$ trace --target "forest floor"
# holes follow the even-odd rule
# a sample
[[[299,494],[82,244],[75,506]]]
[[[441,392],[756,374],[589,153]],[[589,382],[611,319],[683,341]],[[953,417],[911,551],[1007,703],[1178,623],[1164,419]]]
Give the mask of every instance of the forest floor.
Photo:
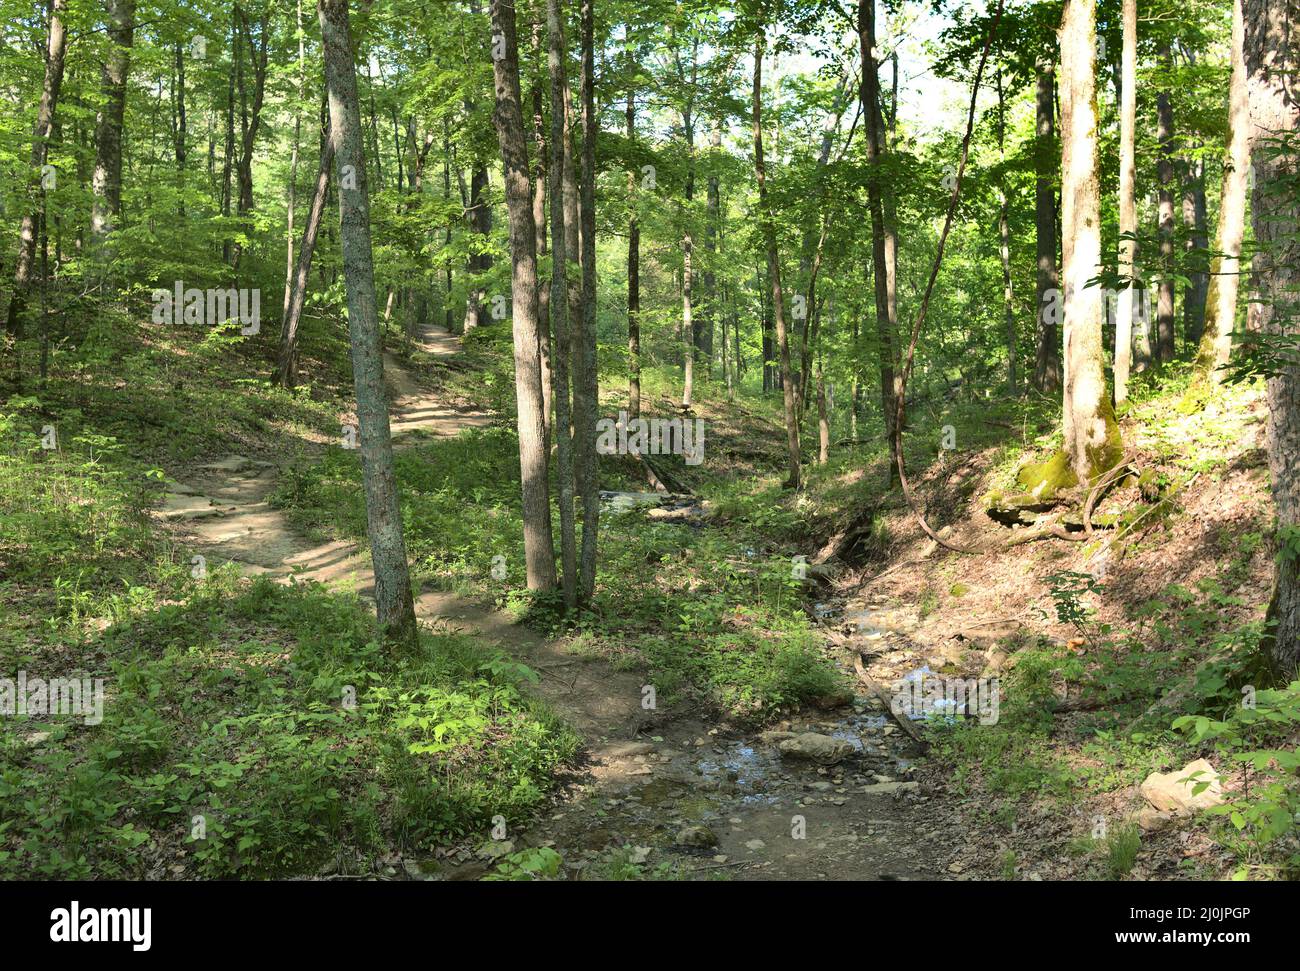
[[[1054,402],[1028,394],[995,398],[969,388],[917,397],[906,438],[909,468],[935,529],[984,553],[955,555],[927,539],[891,481],[885,451],[869,436],[808,467],[801,491],[784,490],[779,413],[772,397],[727,395],[705,377],[694,411],[708,426],[708,463],[669,466],[694,496],[645,498],[645,469],[625,455],[602,458],[601,553],[592,608],[575,616],[524,589],[509,328],[485,326],[463,341],[435,328],[386,352],[398,480],[424,650],[414,659],[389,658],[374,641],[361,465],[339,427],[353,423],[340,329],[310,331],[300,388],[286,393],[263,379],[270,349],[219,334],[176,333],[121,314],[102,362],[63,368],[5,405],[0,469],[0,671],[83,672],[107,683],[102,724],[35,713],[0,723],[0,875],[45,877],[395,879],[1207,879],[1287,875],[1300,859],[1286,757],[1297,745],[1293,721],[1238,725],[1241,692],[1260,682],[1253,666],[1272,565],[1263,404],[1258,382],[1188,402],[1185,370],[1143,376],[1120,417],[1128,459],[1143,471],[1099,502],[1094,537],[1003,546],[1013,532],[986,516],[987,501],[1058,444]],[[925,752],[856,672],[888,691],[919,677],[1000,681],[1000,719],[927,719]],[[1190,816],[1139,829],[1144,778],[1209,758],[1234,817]],[[668,368],[643,374],[643,414],[678,415],[678,373]],[[613,379],[602,394],[603,415],[626,405]],[[60,448],[45,449],[37,432],[57,425]],[[1260,693],[1262,715],[1293,695]]]
[[[543,637],[507,613],[450,591],[426,589],[416,598],[417,617],[432,628],[480,635],[541,676],[531,689],[580,734],[585,748],[553,804],[524,832],[495,842],[466,841],[402,871],[468,880],[485,873],[493,860],[524,847],[551,847],[570,875],[627,868],[681,879],[700,872],[738,879],[931,879],[950,875],[947,869],[965,842],[961,830],[939,795],[915,780],[917,746],[889,720],[879,699],[866,696],[836,698],[825,711],[785,719],[756,733],[700,716],[697,706],[671,704],[650,713],[641,707],[643,678],[594,655],[574,654],[567,639]],[[169,496],[159,515],[172,522],[182,543],[218,562],[234,562],[244,573],[295,582],[316,581],[368,596],[374,590],[369,555],[350,540],[312,541],[267,500],[279,483],[276,461],[234,454],[216,461],[170,471]],[[386,355],[385,370],[392,397],[391,423],[397,450],[409,434],[451,436],[488,425],[490,417],[477,409],[461,409],[421,383],[420,375],[393,355]],[[846,751],[825,757],[826,763],[781,755],[778,743],[808,731],[842,741]],[[440,358],[457,353],[458,340],[432,327],[416,341],[416,349]],[[906,636],[903,622],[882,605],[874,614],[877,624],[897,626],[861,632],[864,640]]]

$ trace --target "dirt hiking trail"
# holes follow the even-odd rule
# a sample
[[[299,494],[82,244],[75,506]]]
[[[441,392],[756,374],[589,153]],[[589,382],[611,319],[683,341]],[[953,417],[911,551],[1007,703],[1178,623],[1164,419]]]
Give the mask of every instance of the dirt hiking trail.
[[[497,611],[446,591],[426,590],[416,597],[417,616],[430,628],[479,634],[541,675],[533,688],[584,740],[583,759],[529,829],[502,840],[483,839],[382,868],[392,879],[473,879],[489,870],[495,858],[528,846],[551,846],[560,853],[567,877],[600,876],[614,856],[652,875],[739,879],[950,879],[964,868],[953,859],[962,847],[955,827],[913,776],[916,750],[874,698],[858,697],[834,710],[791,718],[758,735],[731,728],[694,709],[642,710],[643,675],[571,653],[563,640],[548,640]],[[312,580],[367,596],[374,588],[369,554],[348,541],[314,542],[294,531],[284,514],[267,503],[281,470],[272,460],[232,455],[176,472],[164,504],[155,514],[168,522],[180,541],[215,564],[232,560],[248,575],[264,574],[284,582]],[[492,423],[489,413],[457,410],[425,388],[410,367],[389,353],[384,354],[395,446],[412,433],[450,436]],[[426,328],[415,347],[439,357],[458,353],[460,340],[439,328]]]

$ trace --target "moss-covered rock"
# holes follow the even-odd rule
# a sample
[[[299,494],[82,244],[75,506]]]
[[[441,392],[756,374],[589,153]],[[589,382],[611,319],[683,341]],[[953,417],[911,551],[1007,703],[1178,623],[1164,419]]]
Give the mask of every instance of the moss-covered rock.
[[[1035,500],[1050,500],[1061,492],[1072,488],[1078,485],[1078,479],[1071,466],[1069,457],[1064,451],[1057,451],[1047,461],[1023,467],[1017,475],[1017,483],[1027,496]],[[1003,500],[1002,505],[1011,504],[1024,507],[1025,503],[1013,501],[1016,497]]]

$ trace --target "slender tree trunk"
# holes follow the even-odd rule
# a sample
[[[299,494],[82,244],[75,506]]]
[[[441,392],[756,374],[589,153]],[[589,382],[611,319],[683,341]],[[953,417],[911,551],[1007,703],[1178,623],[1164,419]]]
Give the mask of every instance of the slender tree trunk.
[[[580,93],[582,120],[581,252],[583,313],[574,381],[575,399],[574,419],[577,486],[583,509],[583,523],[579,575],[579,603],[589,605],[594,593],[598,538],[599,496],[599,469],[596,448],[596,421],[599,402],[596,329],[596,293],[595,149],[598,127],[595,105],[594,28],[593,0],[582,0],[580,11],[582,58],[582,76]]]
[[[551,199],[550,216],[553,270],[550,287],[551,322],[553,330],[553,393],[560,521],[563,594],[567,606],[572,607],[577,603],[578,575],[575,516],[575,488],[571,418],[570,338],[568,316],[568,296],[564,193],[565,104],[567,46],[564,37],[564,19],[559,0],[547,0],[546,12],[549,41],[547,62],[550,82],[551,126],[549,178]]]
[[[875,295],[876,329],[879,354],[882,411],[886,441],[890,444],[890,482],[897,477],[897,468],[892,445],[899,430],[895,427],[896,407],[896,378],[894,362],[894,337],[897,328],[895,275],[891,270],[891,258],[896,252],[891,225],[884,210],[881,168],[886,153],[881,122],[878,65],[875,59],[875,0],[859,0],[858,10],[862,76],[861,98],[867,126],[867,157],[872,169],[868,182],[868,196],[872,229],[872,274]]]
[[[294,110],[294,126],[288,194],[286,236],[286,274],[282,310],[283,334],[289,334],[287,323],[293,285],[296,193],[301,137],[302,103],[305,96],[305,43],[303,29],[302,0],[296,0],[296,23],[298,42],[298,100]],[[285,381],[282,371],[281,382]]]
[[[240,101],[240,149],[236,165],[236,179],[238,187],[238,216],[247,217],[254,209],[253,184],[253,160],[257,135],[260,129],[265,92],[269,51],[269,15],[264,13],[259,21],[258,38],[254,40],[251,24],[246,14],[236,5],[237,30],[241,30],[248,47],[253,76],[253,87],[250,104],[245,78],[243,57],[239,57],[236,70],[236,79]],[[243,246],[237,243],[234,248],[233,263],[238,268]]]
[[[1047,395],[1061,389],[1061,369],[1058,307],[1059,285],[1057,256],[1058,248],[1056,195],[1054,186],[1055,116],[1054,98],[1055,78],[1052,63],[1043,58],[1037,64],[1035,161],[1036,171],[1035,205],[1036,211],[1036,291],[1038,314],[1034,378],[1034,388]]]
[[[1009,205],[1005,187],[1001,186],[998,191],[1000,201],[999,216],[999,249],[1003,278],[1003,292],[1007,361],[1008,390],[1014,395],[1019,382],[1017,364],[1018,350],[1013,298],[1010,252]],[[998,100],[998,134],[1000,158],[1005,162],[1005,104],[1001,72],[997,74],[996,85]]]
[[[765,25],[760,25],[755,47],[753,85],[753,130],[755,150],[755,171],[759,197],[759,210],[767,259],[768,278],[771,286],[773,311],[779,352],[784,412],[787,435],[789,474],[784,486],[796,490],[800,484],[800,454],[799,427],[795,412],[794,387],[775,225],[767,197],[766,170],[763,152],[762,105],[762,63],[765,47]]]
[[[227,79],[227,89],[220,212],[224,222],[222,253],[223,262],[229,264],[232,260],[233,239],[230,234],[229,223],[233,200],[233,179],[235,160],[235,79],[237,72],[236,65],[242,64],[242,36],[239,30],[237,11],[232,17],[231,30],[232,66]]]
[[[684,375],[683,381],[682,410],[689,411],[692,405],[694,378],[695,350],[692,296],[693,284],[693,238],[689,231],[682,236],[683,261],[682,268],[682,295],[681,338]]]
[[[638,198],[635,172],[629,169],[628,177],[629,212],[627,273],[628,283],[628,351],[629,419],[639,418],[641,391],[640,384],[640,225],[638,211]],[[634,93],[629,89],[626,104],[626,132],[630,142],[635,141],[635,116]]]
[[[1126,285],[1118,296],[1115,329],[1114,365],[1115,403],[1119,404],[1127,400],[1132,361],[1134,310],[1140,295],[1137,286],[1136,262],[1137,258],[1137,225],[1135,192],[1136,176],[1136,120],[1137,0],[1123,0],[1123,40],[1120,101],[1119,242],[1119,274],[1126,279]]]
[[[818,465],[827,465],[829,458],[830,432],[826,390],[822,364],[819,357],[817,365],[817,395],[819,444]]]
[[[110,47],[102,67],[102,93],[105,102],[96,119],[96,160],[92,178],[93,200],[91,223],[91,243],[96,250],[102,247],[121,213],[122,154],[123,130],[131,54],[135,26],[136,0],[106,0],[107,35]]]
[[[1182,210],[1187,237],[1184,246],[1188,283],[1183,303],[1184,340],[1187,347],[1194,348],[1198,346],[1203,333],[1209,280],[1206,250],[1208,245],[1207,226],[1207,204],[1205,188],[1205,166],[1203,160],[1187,160],[1184,167]]]
[[[1244,50],[1255,179],[1250,203],[1257,250],[1252,261],[1252,288],[1258,295],[1259,322],[1264,333],[1294,342],[1300,332],[1300,234],[1300,194],[1295,189],[1300,160],[1296,138],[1300,124],[1300,107],[1294,94],[1300,81],[1298,61],[1300,6],[1295,0],[1244,0]],[[1267,617],[1276,622],[1267,642],[1273,665],[1283,682],[1295,678],[1300,661],[1300,558],[1296,553],[1296,537],[1300,532],[1300,368],[1290,356],[1268,381],[1269,423],[1268,438],[1271,484],[1278,525],[1276,582]]]
[[[187,144],[188,134],[186,103],[186,87],[183,45],[178,42],[175,46],[174,53],[177,81],[176,99],[177,105],[177,128],[175,140],[175,155],[177,174],[176,186],[180,199],[178,206],[178,214],[181,219],[185,218],[186,210],[184,196],[186,185]]]
[[[528,589],[542,591],[554,589],[556,582],[548,481],[548,457],[545,450],[538,313],[538,282],[526,135],[522,110],[515,12],[512,0],[490,0],[492,33],[500,45],[494,53],[495,103],[494,120],[503,164],[512,266],[512,310],[518,429],[523,501],[524,537]]]
[[[710,172],[707,185],[706,265],[703,274],[704,303],[697,311],[700,353],[708,374],[712,376],[714,349],[714,333],[717,316],[717,283],[715,267],[717,260],[720,207],[720,183],[716,170]],[[715,118],[710,135],[711,163],[716,166],[716,159],[721,151],[721,121]]]
[[[451,202],[451,153],[450,120],[444,117],[443,148],[443,202]],[[448,333],[452,333],[454,316],[452,303],[453,287],[453,273],[449,260],[446,266],[444,282],[445,290],[443,305],[443,326]],[[450,247],[452,240],[452,225],[449,221],[444,234],[444,246]]]
[[[532,86],[535,163],[532,200],[537,259],[539,268],[548,253],[546,210],[547,182],[547,148],[544,127],[544,113],[543,78],[539,76]],[[539,309],[538,313],[539,349],[542,377],[544,439],[547,454],[550,450],[553,406],[552,341],[550,314],[550,288],[542,285],[539,279]],[[532,42],[535,56],[540,60],[542,48],[543,19],[539,19],[533,26]]]
[[[1156,96],[1157,116],[1157,138],[1159,149],[1158,174],[1158,233],[1161,264],[1161,275],[1158,289],[1156,359],[1160,365],[1171,361],[1175,358],[1174,306],[1175,302],[1174,229],[1174,212],[1173,195],[1175,139],[1171,96],[1168,91],[1159,91]],[[1170,69],[1172,63],[1168,45],[1164,44],[1159,57],[1166,67]]]
[[[289,303],[285,309],[281,332],[276,381],[281,387],[290,388],[295,387],[297,375],[297,339],[315,247],[328,195],[329,185],[329,172],[333,157],[333,142],[327,129],[322,140],[319,168],[309,211],[297,257],[296,269],[291,282]]]
[[[1199,379],[1219,382],[1223,375],[1218,369],[1228,363],[1231,351],[1242,262],[1240,257],[1244,235],[1249,168],[1251,163],[1251,98],[1243,50],[1246,32],[1243,16],[1243,0],[1234,0],[1231,51],[1232,64],[1229,88],[1228,150],[1223,172],[1221,197],[1207,299],[1207,317],[1194,368]]]
[[[1063,405],[1064,451],[1079,482],[1084,484],[1119,460],[1122,445],[1105,382],[1102,340],[1103,298],[1100,288],[1086,285],[1097,273],[1101,263],[1100,210],[1097,158],[1094,60],[1096,43],[1093,0],[1066,0],[1060,35],[1062,100],[1062,214],[1065,372]]]
[[[383,378],[382,343],[376,311],[368,191],[347,0],[317,0],[330,111],[330,139],[339,169],[340,236],[347,294],[348,314],[368,530],[374,568],[376,609],[381,633],[393,653],[413,653],[418,650],[418,637],[393,460],[386,393]]]
[[[470,207],[469,218],[471,231],[479,235],[481,244],[485,246],[492,230],[492,212],[486,197],[489,186],[489,175],[485,164],[481,163],[473,168],[471,175]],[[476,282],[468,294],[463,327],[463,332],[468,333],[483,322],[484,304],[487,294]],[[466,268],[468,273],[475,275],[487,272],[492,266],[491,256],[474,252],[468,259]]]
[[[682,215],[685,225],[682,238],[682,287],[681,342],[683,357],[683,383],[682,410],[689,411],[692,405],[695,366],[699,341],[694,313],[693,231],[690,223],[694,196],[695,174],[693,94],[697,78],[697,42],[691,52],[692,72],[689,88],[692,94],[686,99],[681,118],[685,140],[687,172],[684,195],[685,204],[682,208]]]
[[[15,337],[22,336],[22,319],[36,255],[37,229],[45,207],[44,169],[48,156],[48,147],[63,80],[67,41],[66,30],[62,19],[67,7],[66,0],[51,0],[44,79],[37,114],[30,157],[32,193],[37,197],[36,205],[24,212],[19,231],[19,249],[15,266],[14,281],[6,319],[6,333]]]
[[[720,318],[721,328],[720,340],[721,344],[721,364],[728,402],[732,402],[734,393],[733,380],[733,368],[729,363],[728,340],[728,326],[729,308],[726,303],[727,297],[727,288],[724,282],[721,288],[721,305],[722,313]]]
[[[769,289],[764,284],[764,271],[760,267],[756,272],[755,284],[760,294],[761,316],[762,389],[765,394],[776,387],[776,379],[774,365],[776,355],[774,341],[774,327]]]

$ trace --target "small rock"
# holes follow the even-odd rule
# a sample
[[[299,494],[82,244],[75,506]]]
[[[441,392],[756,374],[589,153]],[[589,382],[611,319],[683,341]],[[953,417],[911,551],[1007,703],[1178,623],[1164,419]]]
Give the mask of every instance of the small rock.
[[[642,742],[626,741],[607,746],[603,754],[610,759],[619,759],[634,758],[647,755],[655,751],[655,746],[649,743]]]
[[[778,747],[783,756],[814,761],[823,765],[834,765],[854,752],[854,747],[849,741],[811,732],[807,732],[781,742]]]
[[[765,844],[763,840],[759,839],[755,839],[748,841],[744,844],[746,848],[752,851],[757,851],[765,848]]]
[[[707,826],[699,825],[693,825],[685,827],[678,832],[675,841],[679,845],[704,849],[715,846],[718,842],[717,836]]]
[[[866,794],[891,795],[900,792],[916,791],[919,787],[919,783],[915,781],[902,782],[893,781],[864,786],[861,791]]]
[[[1205,759],[1197,759],[1180,770],[1169,773],[1153,773],[1141,784],[1141,793],[1148,803],[1158,811],[1185,816],[1197,811],[1220,805],[1224,802],[1220,776]],[[1209,784],[1198,793],[1193,794],[1196,787],[1203,782]]]

